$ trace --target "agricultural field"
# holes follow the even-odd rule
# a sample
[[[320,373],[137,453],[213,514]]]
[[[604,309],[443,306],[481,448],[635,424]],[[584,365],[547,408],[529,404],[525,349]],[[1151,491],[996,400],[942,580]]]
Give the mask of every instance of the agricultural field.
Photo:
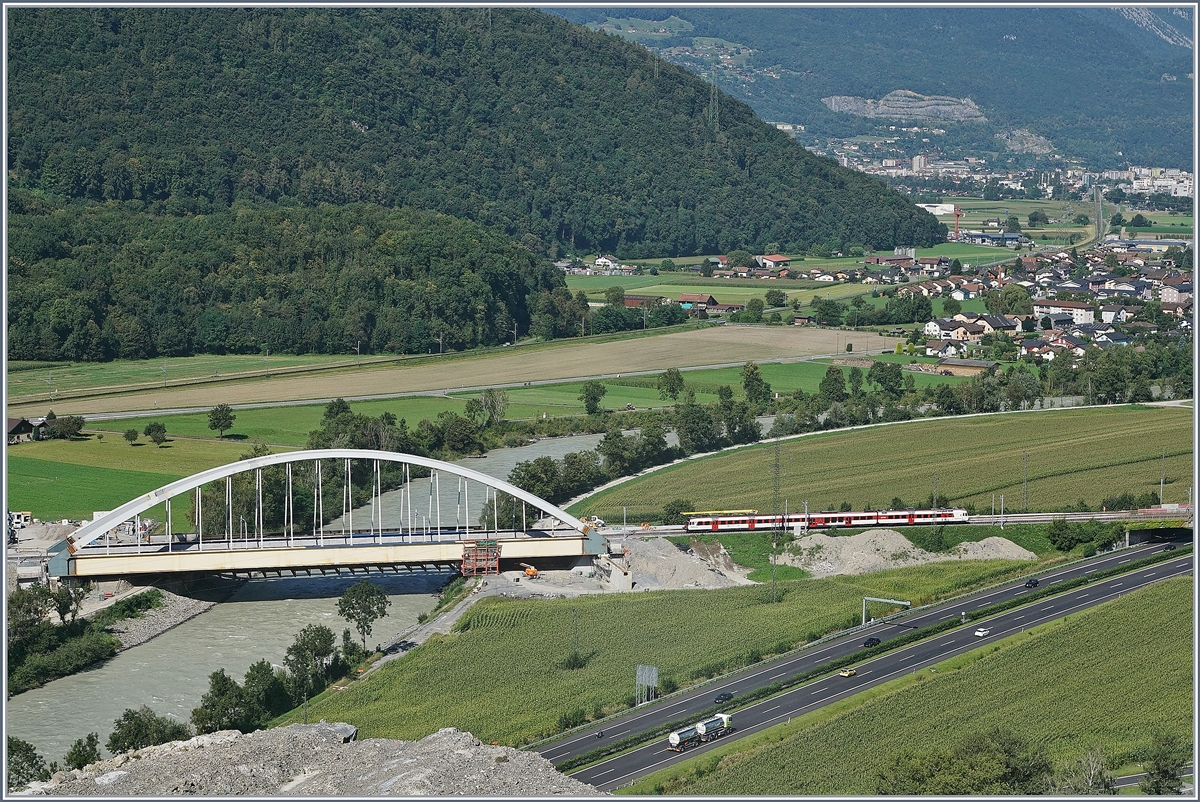
[[[42,520],[73,519],[90,519],[94,511],[105,510],[170,482],[212,467],[235,461],[250,448],[247,442],[170,438],[160,449],[143,437],[132,446],[115,433],[100,438],[94,435],[68,442],[60,440],[24,443],[8,447],[8,501],[10,509],[28,510]],[[185,504],[173,505],[173,522],[182,524]],[[144,517],[163,518],[163,506],[144,513]]]
[[[810,434],[783,442],[781,488],[791,510],[808,500],[811,510],[835,509],[846,500],[856,509],[888,507],[896,496],[911,506],[926,504],[936,475],[939,493],[955,505],[989,509],[994,495],[1006,497],[1006,510],[1058,510],[1082,500],[1098,509],[1103,498],[1127,491],[1136,494],[1158,491],[1161,475],[1165,470],[1164,501],[1185,503],[1192,473],[1191,412],[1189,408],[1125,407],[1070,409],[915,421],[902,424]],[[571,505],[570,512],[610,519],[626,506],[630,521],[658,520],[666,503],[683,497],[700,509],[771,509],[773,446],[760,444],[674,465],[616,486]],[[1025,454],[1028,458],[1027,505],[1022,502]]]
[[[673,277],[669,273],[656,276],[625,277],[613,276],[568,276],[568,287],[573,291],[582,290],[591,302],[604,302],[604,291],[611,286],[622,286],[627,294],[658,295],[676,301],[682,293],[709,293],[721,303],[745,303],[752,298],[763,298],[768,290],[777,289],[785,292],[790,302],[798,298],[805,305],[815,297],[828,295],[831,299],[841,299],[868,292],[868,287],[858,284],[821,284],[808,281],[778,280],[744,280],[708,279],[692,276]],[[861,266],[862,259],[849,260],[849,266]],[[804,261],[803,265],[807,270],[809,263]]]
[[[1140,214],[1150,222],[1152,226],[1132,228],[1126,222],[1125,231],[1131,235],[1140,235],[1151,234],[1162,235],[1169,239],[1189,239],[1193,237],[1194,231],[1194,220],[1193,215],[1175,214],[1165,211],[1148,212],[1144,211],[1139,212],[1131,208],[1127,211],[1121,212],[1127,221],[1133,218],[1136,214]]]
[[[987,312],[985,299],[981,298],[973,298],[959,303],[963,312],[983,314]],[[944,304],[947,299],[939,297],[932,299],[933,312],[935,317],[947,317],[944,311]],[[883,308],[889,299],[885,296],[873,297],[866,295],[864,299],[870,307]],[[898,325],[908,329],[922,324],[907,323]],[[890,324],[879,328],[889,329],[894,327]],[[852,313],[844,319],[853,320]]]
[[[645,336],[627,333],[622,337],[559,341],[545,345],[500,349],[484,354],[470,354],[404,364],[366,366],[351,372],[328,372],[257,379],[212,386],[161,388],[122,395],[63,400],[52,405],[58,415],[177,408],[210,408],[217,403],[263,403],[425,392],[437,394],[472,387],[488,387],[527,381],[566,381],[592,376],[708,365],[829,354],[845,345],[847,333],[810,327],[740,327],[710,326],[665,332],[652,330]],[[866,333],[849,335],[857,350],[891,348],[897,340]],[[8,416],[38,416],[46,414],[47,402],[9,406]]]
[[[944,662],[933,672],[909,676],[864,693],[642,779],[622,792],[700,795],[860,795],[874,793],[876,773],[895,754],[915,745],[935,746],[996,725],[1007,728],[1044,750],[1056,765],[1075,758],[1097,744],[1114,763],[1131,767],[1157,728],[1190,740],[1193,729],[1193,618],[1178,611],[1192,607],[1193,579],[1178,577]],[[1153,681],[1146,681],[1146,667],[1153,666]]]
[[[360,736],[415,739],[448,725],[471,732],[482,740],[517,745],[557,731],[559,717],[578,708],[591,717],[624,709],[633,693],[632,668],[638,662],[658,666],[661,677],[682,685],[787,649],[857,621],[863,595],[881,596],[918,590],[925,594],[951,595],[962,586],[1002,572],[1027,569],[1028,563],[994,562],[947,565],[937,572],[919,571],[906,578],[903,569],[867,575],[780,583],[781,602],[771,603],[771,586],[744,586],[720,590],[669,591],[549,600],[484,599],[465,614],[452,634],[429,641],[343,692],[330,691],[310,703],[308,717],[350,722],[360,728]],[[587,666],[570,671],[562,664],[576,649],[576,631],[579,652]],[[279,722],[300,721],[301,711],[294,711]]]

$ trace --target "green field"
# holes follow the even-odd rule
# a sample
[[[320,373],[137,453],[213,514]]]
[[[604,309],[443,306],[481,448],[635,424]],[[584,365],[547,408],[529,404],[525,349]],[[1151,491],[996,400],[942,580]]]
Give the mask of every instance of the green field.
[[[925,503],[932,492],[933,475],[939,476],[938,491],[956,505],[974,504],[978,510],[990,509],[993,494],[1006,496],[1006,510],[1021,509],[1024,454],[1029,454],[1028,509],[1058,510],[1081,499],[1098,508],[1103,498],[1127,490],[1136,494],[1158,490],[1161,470],[1166,469],[1165,502],[1186,502],[1191,475],[1191,410],[1147,407],[1112,407],[928,420],[852,431],[835,431],[792,439],[783,444],[781,492],[791,510],[808,501],[812,510],[833,509],[846,500],[856,509],[887,507],[895,496],[914,506]],[[666,503],[683,497],[700,509],[772,509],[773,445],[750,447],[687,462],[634,479],[571,505],[570,512],[610,519],[627,507],[629,520],[657,520]]]
[[[780,583],[781,602],[771,603],[771,586],[746,586],[720,590],[670,591],[546,600],[484,599],[466,613],[453,634],[434,638],[345,691],[328,691],[309,705],[309,720],[347,721],[360,728],[360,736],[415,739],[448,725],[469,731],[482,740],[516,745],[556,731],[559,716],[578,708],[591,716],[598,710],[609,713],[625,708],[633,689],[633,667],[640,663],[657,666],[662,679],[671,678],[680,685],[751,662],[755,656],[776,653],[858,620],[863,595],[891,597],[898,592],[921,597],[954,595],[966,586],[982,584],[1029,569],[1026,562],[988,561],[943,564],[857,576]],[[579,652],[588,662],[584,668],[569,671],[561,664],[575,649],[576,620]],[[302,719],[299,709],[282,719],[287,723]]]
[[[10,509],[27,510],[41,520],[90,519],[94,511],[107,510],[170,482],[212,467],[236,461],[250,446],[247,442],[169,438],[164,447],[158,448],[143,437],[133,447],[116,434],[107,434],[102,441],[94,436],[69,442],[60,440],[24,443],[8,447],[8,501]],[[173,522],[178,527],[185,519],[185,504],[172,505]],[[146,517],[163,518],[163,506],[142,513]]]
[[[627,294],[658,295],[673,301],[678,299],[682,293],[704,293],[712,295],[720,303],[744,303],[751,298],[763,298],[767,290],[778,289],[787,295],[789,303],[797,298],[806,305],[816,296],[838,299],[868,292],[868,288],[860,284],[837,284],[828,285],[805,281],[779,280],[743,280],[711,279],[689,276],[672,277],[669,273],[656,276],[625,277],[613,276],[568,276],[568,287],[573,291],[582,290],[592,302],[603,302],[605,289],[614,286],[622,286]],[[852,266],[862,266],[862,259],[852,260],[836,260]]]
[[[960,302],[961,310],[966,312],[983,314],[987,312],[985,299],[979,297]],[[947,317],[944,311],[944,304],[947,299],[939,297],[932,299],[934,317]],[[885,296],[873,297],[867,294],[864,298],[868,305],[877,308],[884,308],[889,299]],[[843,319],[852,323],[854,319],[852,311]],[[907,329],[922,324],[898,324]],[[880,328],[890,329],[893,325],[889,324]]]
[[[928,672],[906,677],[649,776],[622,792],[700,795],[859,795],[875,793],[876,772],[898,752],[951,743],[992,726],[1003,726],[1044,750],[1055,763],[1067,762],[1098,744],[1116,765],[1132,765],[1159,728],[1190,741],[1193,724],[1192,617],[1178,614],[1192,607],[1193,579],[1176,578],[953,659]]]

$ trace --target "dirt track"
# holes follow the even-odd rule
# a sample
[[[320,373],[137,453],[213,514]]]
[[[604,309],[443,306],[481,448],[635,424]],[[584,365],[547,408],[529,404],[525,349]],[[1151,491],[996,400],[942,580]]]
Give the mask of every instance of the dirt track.
[[[516,349],[496,354],[408,366],[394,365],[343,372],[256,379],[225,384],[163,389],[127,395],[57,402],[54,409],[60,415],[211,406],[220,403],[236,404],[452,390],[465,386],[487,386],[526,381],[559,380],[638,371],[799,357],[844,350],[847,339],[854,344],[854,352],[891,347],[896,340],[868,332],[853,332],[812,328],[724,326],[645,338],[598,343],[565,342],[550,349]],[[12,407],[8,415],[42,414],[43,401],[35,408]]]

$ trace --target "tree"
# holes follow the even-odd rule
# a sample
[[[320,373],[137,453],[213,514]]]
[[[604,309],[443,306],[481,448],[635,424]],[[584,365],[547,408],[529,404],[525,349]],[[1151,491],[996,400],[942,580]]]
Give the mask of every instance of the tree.
[[[88,765],[98,762],[101,758],[99,746],[99,735],[93,731],[84,738],[77,739],[64,757],[65,767],[70,770],[82,769]]]
[[[684,390],[684,379],[680,371],[676,368],[668,369],[658,377],[657,387],[660,399],[666,399],[677,400],[680,392]]]
[[[963,263],[956,257],[951,262],[949,271],[950,275],[963,275]]]
[[[160,448],[166,439],[166,428],[163,423],[156,421],[152,421],[145,426],[143,434],[151,439]]]
[[[600,381],[592,380],[583,384],[580,395],[578,397],[584,404],[585,410],[590,416],[600,412],[600,401],[606,393],[606,388]]]
[[[1021,232],[1021,228],[1018,217],[1015,215],[1009,215],[1006,219],[1004,227],[1004,231],[1007,233],[1017,233]]]
[[[184,740],[190,737],[190,731],[186,724],[179,723],[165,716],[160,716],[146,705],[136,710],[127,707],[118,719],[114,721],[114,729],[105,743],[107,750],[114,755],[176,740]]]
[[[781,307],[786,305],[787,301],[786,293],[781,290],[775,289],[770,289],[765,294],[765,302],[768,307]]]
[[[743,391],[748,402],[754,407],[763,407],[770,403],[771,397],[771,387],[763,378],[758,365],[752,361],[746,363],[741,372]]]
[[[623,287],[619,286],[612,286],[605,289],[605,299],[606,305],[613,307],[619,307],[624,309],[625,292]]]
[[[1142,227],[1150,227],[1152,224],[1150,220],[1145,217],[1141,213],[1137,213],[1128,223],[1129,227],[1137,228]]]
[[[1146,775],[1139,785],[1139,789],[1142,793],[1150,795],[1179,795],[1182,789],[1182,780],[1179,775],[1189,759],[1191,750],[1183,739],[1174,734],[1158,731],[1153,734],[1151,742],[1143,760]]]
[[[137,441],[139,434],[136,429],[127,429],[123,435],[124,439],[132,446]]]
[[[1028,226],[1031,228],[1047,225],[1049,221],[1048,215],[1043,211],[1038,209],[1031,212],[1028,216]]]
[[[742,322],[755,323],[761,322],[764,305],[763,300],[758,298],[750,298],[747,302],[744,310],[741,315]]]
[[[864,380],[864,374],[861,368],[857,366],[852,366],[849,372],[848,383],[849,392],[852,397],[856,397],[861,394]]]
[[[284,661],[296,697],[306,702],[324,676],[326,664],[335,654],[335,637],[333,631],[322,625],[312,624],[304,627],[297,635],[293,643],[286,651]]]
[[[709,451],[715,447],[719,434],[716,423],[709,410],[695,403],[694,394],[688,390],[683,401],[675,408],[675,427],[681,449],[687,454]]]
[[[1076,225],[1084,226],[1089,225],[1091,221],[1089,216],[1085,214],[1078,214],[1074,217],[1072,222]]]
[[[293,705],[284,682],[283,672],[275,669],[268,660],[262,659],[251,665],[244,676],[242,692],[248,716],[256,729],[264,727],[268,722],[291,709]]]
[[[85,419],[80,416],[65,416],[52,419],[47,418],[45,430],[45,436],[49,439],[72,439],[79,435],[85,423]]]
[[[465,416],[475,423],[480,425],[486,418],[486,414],[482,402],[478,399],[471,398],[467,400],[464,409]]]
[[[50,779],[50,774],[43,757],[37,753],[33,745],[21,739],[8,735],[6,745],[7,790],[15,791],[23,788],[32,782],[45,781]]]
[[[952,297],[948,297],[943,302],[943,316],[946,317],[951,318],[960,313],[962,310],[961,302]]]
[[[1119,228],[1125,224],[1125,219],[1122,213],[1116,212],[1110,218],[1110,227],[1113,229]]]
[[[1000,728],[994,728],[985,732],[971,734],[951,748],[934,747],[923,752],[909,748],[893,756],[878,773],[876,793],[892,795],[986,795],[1009,794],[1031,795],[1045,792],[1052,775],[1052,766],[1042,750],[1026,743],[1016,735]]]
[[[866,376],[867,381],[876,385],[882,393],[892,398],[899,397],[903,391],[903,374],[901,364],[894,362],[875,361],[868,370]]]
[[[8,595],[7,606],[8,639],[10,646],[20,646],[31,640],[42,626],[53,603],[50,592],[46,586],[41,584],[35,584],[28,588],[19,588]]]
[[[757,263],[752,254],[745,250],[739,249],[731,251],[728,255],[728,265],[731,267],[756,267]]]
[[[675,263],[670,258],[662,260],[658,268],[662,271],[674,271],[676,267]]]
[[[846,386],[845,377],[840,367],[834,365],[830,365],[820,383],[818,393],[825,402],[830,404],[844,400],[846,396]]]
[[[489,388],[483,391],[480,402],[487,417],[486,425],[491,426],[503,421],[509,400],[507,392],[502,389]]]
[[[1055,776],[1050,793],[1057,796],[1094,795],[1116,794],[1116,789],[1113,777],[1108,767],[1108,763],[1102,748],[1094,747],[1062,768]]]
[[[687,517],[683,514],[693,510],[693,503],[689,500],[677,499],[665,504],[663,512],[663,521],[665,525],[680,525],[686,522]]]
[[[387,615],[387,608],[391,602],[386,592],[367,579],[362,579],[349,587],[339,599],[337,607],[339,615],[354,625],[361,637],[364,651],[366,650],[366,638],[372,633],[372,624],[377,620]]]
[[[222,668],[209,674],[209,690],[202,697],[200,706],[191,711],[191,721],[197,733],[201,734],[234,729],[244,732],[250,732],[255,728],[250,719],[243,695],[243,690],[233,678],[227,675]]]
[[[232,428],[236,417],[230,405],[223,403],[213,408],[209,413],[208,422],[208,428],[219,432],[219,437],[223,437],[223,432]],[[327,406],[325,417],[329,419],[329,406]],[[345,411],[349,410],[348,404]],[[341,404],[346,404],[343,400]]]

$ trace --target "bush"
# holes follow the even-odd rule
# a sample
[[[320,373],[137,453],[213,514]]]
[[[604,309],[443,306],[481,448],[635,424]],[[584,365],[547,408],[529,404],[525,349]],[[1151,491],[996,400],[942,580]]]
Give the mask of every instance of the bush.
[[[97,762],[102,758],[99,748],[99,737],[97,733],[93,732],[88,734],[85,738],[77,739],[64,758],[65,767],[70,770],[81,769],[90,764]]]
[[[12,791],[21,789],[32,782],[49,780],[50,774],[43,757],[38,754],[32,744],[12,736],[7,736],[7,790]]]
[[[586,711],[580,707],[570,712],[561,714],[558,720],[558,729],[561,731],[569,730],[582,725],[587,721]]]
[[[686,523],[687,519],[684,513],[691,511],[695,508],[690,500],[677,499],[666,504],[663,511],[663,523],[666,525],[680,525]]]

